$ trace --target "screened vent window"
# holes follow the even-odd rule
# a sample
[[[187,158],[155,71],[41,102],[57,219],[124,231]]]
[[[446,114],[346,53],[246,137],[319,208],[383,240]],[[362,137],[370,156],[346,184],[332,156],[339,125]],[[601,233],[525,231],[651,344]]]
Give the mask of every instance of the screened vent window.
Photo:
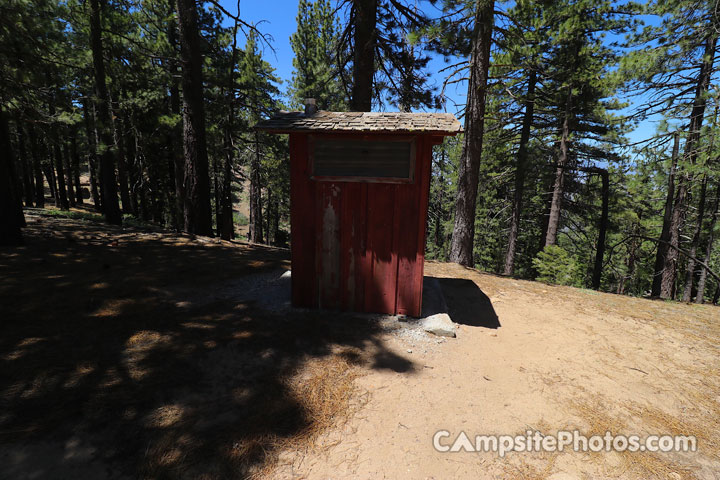
[[[313,162],[313,175],[323,177],[357,177],[412,180],[412,162],[413,144],[412,140],[396,141],[371,141],[340,139],[316,139],[314,143]]]

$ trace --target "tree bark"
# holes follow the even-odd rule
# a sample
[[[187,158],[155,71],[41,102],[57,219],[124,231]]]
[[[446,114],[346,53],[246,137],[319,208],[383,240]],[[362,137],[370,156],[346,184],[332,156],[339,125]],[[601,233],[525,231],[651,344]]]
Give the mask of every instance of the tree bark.
[[[258,243],[263,243],[263,229],[262,206],[261,192],[260,169],[260,149],[259,134],[255,130],[255,154],[251,161],[250,184],[250,213],[248,237],[251,242]]]
[[[58,132],[56,125],[50,125],[50,140],[53,153],[55,173],[54,174],[57,182],[55,194],[57,207],[63,210],[69,210],[69,205],[66,187],[62,154]],[[48,111],[51,117],[55,115],[56,111],[53,100],[48,103]]]
[[[182,66],[183,110],[183,148],[185,161],[184,182],[185,197],[184,208],[184,228],[187,233],[212,236],[212,217],[210,201],[210,191],[208,159],[206,139],[202,69],[202,58],[197,17],[196,0],[176,0],[177,7]]]
[[[122,120],[122,113],[117,102],[112,102],[112,121],[113,141],[117,148],[117,178],[119,185],[121,208],[122,214],[132,214],[136,216],[137,212],[133,207],[133,203],[131,199],[128,175],[127,146],[126,145],[126,131],[124,123]]]
[[[707,186],[707,176],[704,176],[702,181],[697,213],[696,225],[689,250],[690,256],[695,257],[699,245],[705,213]],[[695,263],[693,259],[688,258],[686,269],[685,286],[682,299],[683,302],[690,302],[692,297],[692,293],[695,277]]]
[[[558,165],[553,186],[553,191],[548,221],[548,225],[545,238],[544,247],[556,244],[564,193],[564,187],[565,167],[569,158],[569,149],[570,119],[572,111],[572,91],[568,90],[563,121],[561,129],[560,149],[558,161]]]
[[[81,185],[80,180],[80,157],[77,144],[77,133],[78,132],[74,131],[71,138],[72,166],[72,172],[74,180],[75,186],[76,204],[81,205],[83,204],[83,197]]]
[[[706,95],[712,74],[717,37],[714,31],[707,38],[705,51],[699,72],[693,105],[690,116],[689,129],[684,155],[686,165],[695,165],[697,156],[697,152],[704,115],[707,103]],[[680,180],[673,208],[673,212],[671,217],[669,241],[671,249],[667,252],[661,281],[660,297],[666,299],[673,298],[677,272],[678,250],[680,239],[680,227],[685,214],[688,189],[692,180],[691,176],[686,173]]]
[[[67,192],[69,204],[72,208],[75,206],[75,188],[73,184],[73,173],[71,167],[70,149],[67,142],[63,142],[63,162],[66,183],[67,185]]]
[[[10,137],[7,118],[2,110],[2,103],[0,100],[0,246],[17,245],[22,244],[22,229],[25,225],[25,221],[22,206],[22,201],[18,194],[18,181],[15,170],[14,159]]]
[[[223,175],[222,195],[221,200],[220,233],[221,239],[228,240],[234,238],[234,227],[232,197],[232,178],[233,150],[232,139],[230,135],[230,127],[227,127],[225,138],[225,159]],[[231,107],[231,117],[235,115]]]
[[[99,136],[101,141],[100,176],[102,203],[102,208],[106,221],[113,224],[122,225],[122,219],[117,192],[117,183],[115,171],[116,161],[116,145],[114,145],[111,131],[112,125],[112,109],[106,81],[101,28],[101,11],[100,0],[90,0],[90,39],[93,61],[97,108],[97,121],[100,125]]]
[[[661,292],[662,276],[665,266],[668,249],[668,243],[670,239],[670,227],[672,219],[674,195],[675,195],[675,180],[677,172],[677,166],[679,154],[679,133],[675,132],[674,136],[670,170],[668,177],[667,192],[663,218],[663,225],[660,237],[660,241],[657,245],[657,249],[651,293],[651,297],[659,297]]]
[[[24,130],[20,121],[17,121],[17,127],[18,153],[22,171],[23,191],[25,203],[26,207],[33,207],[35,198],[34,178],[32,174],[32,165],[28,158],[28,154]]]
[[[713,206],[708,231],[708,235],[703,260],[704,263],[710,263],[714,241],[714,231],[718,217],[720,202],[720,185],[719,183],[715,193],[715,197],[714,208]],[[705,269],[701,269],[699,276],[696,295],[695,299],[695,303],[700,304],[704,303],[704,297],[707,279],[707,272]]]
[[[33,173],[35,178],[35,206],[39,208],[44,208],[45,204],[45,197],[43,176],[41,162],[38,150],[38,141],[33,124],[29,124],[28,129],[31,156],[32,160]]]
[[[527,92],[525,102],[525,108],[518,151],[515,178],[515,189],[513,201],[513,207],[508,238],[508,245],[503,274],[509,276],[513,274],[519,228],[522,211],[522,203],[527,166],[528,152],[527,148],[528,146],[533,119],[534,111],[534,95],[537,78],[537,74],[535,70],[531,69],[529,74]]]
[[[602,182],[602,211],[598,231],[598,237],[592,281],[592,288],[596,290],[600,289],[603,266],[605,247],[606,234],[608,225],[609,207],[609,175],[607,170],[598,168],[594,170],[600,175]]]
[[[223,177],[222,188],[220,217],[218,221],[221,239],[228,240],[234,238],[234,226],[232,196],[232,166],[234,162],[234,147],[232,137],[235,121],[235,105],[234,101],[235,81],[235,73],[237,61],[237,34],[239,26],[238,20],[234,22],[232,52],[228,78],[229,78],[228,90],[230,97],[228,104],[228,115],[225,126],[223,138],[225,154],[225,159],[223,169]],[[238,1],[238,11],[240,6]]]
[[[680,244],[680,226],[683,220],[685,212],[685,205],[687,194],[687,187],[686,183],[690,180],[682,177],[679,182],[676,196],[673,204],[669,228],[668,247],[670,247],[665,254],[661,277],[660,288],[660,298],[667,299],[673,299],[675,292],[675,284],[677,271],[678,257],[678,248]]]
[[[219,238],[221,236],[222,212],[220,185],[220,174],[219,161],[217,157],[214,157],[212,162],[213,168],[213,190],[215,213],[215,222],[216,234]]]
[[[470,63],[470,78],[468,86],[464,142],[458,173],[458,181],[455,206],[455,217],[449,259],[453,262],[468,266],[473,266],[473,253],[474,231],[479,171],[482,153],[488,72],[490,61],[490,51],[494,21],[494,0],[477,0],[476,6]]]
[[[446,162],[446,154],[447,154],[445,145],[443,144],[439,160],[438,171],[438,191],[437,200],[438,210],[435,217],[435,244],[438,249],[444,250],[444,241],[445,241],[443,229],[444,210],[443,205],[445,198],[445,181],[444,170]]]
[[[377,0],[357,0],[352,3],[355,10],[354,41],[353,74],[353,82],[351,96],[351,111],[371,112],[373,93],[373,81],[375,69],[375,50],[377,35]]]
[[[65,181],[64,172],[63,161],[61,149],[59,143],[59,138],[55,131],[55,127],[51,126],[53,131],[52,138],[56,172],[55,174],[57,182],[57,189],[56,194],[59,208],[63,210],[69,210],[69,205]]]
[[[90,101],[85,97],[82,102],[83,108],[83,113],[87,139],[88,141],[88,170],[91,195],[95,209],[102,212],[101,197],[98,189],[97,174],[97,134],[95,118],[95,107],[90,108],[88,105]]]
[[[47,165],[43,167],[43,172],[45,175],[49,185],[50,193],[54,200],[54,207],[59,208],[60,203],[58,191],[54,171],[54,161],[51,152],[51,147],[47,145],[47,155],[49,160]]]
[[[267,191],[266,200],[266,213],[265,217],[266,221],[266,226],[265,237],[267,245],[272,245],[273,240],[271,234],[271,225],[273,221],[273,217],[272,206],[274,198],[273,197],[272,190],[269,186],[266,190]]]
[[[175,187],[174,195],[175,201],[175,212],[174,219],[175,227],[179,230],[184,229],[184,207],[185,201],[184,178],[184,159],[182,149],[182,135],[179,124],[172,127],[167,140],[169,153],[172,163],[172,169],[173,180]],[[178,117],[181,115],[180,106],[180,100],[179,83],[177,79],[177,65],[174,56],[170,63],[170,71],[171,82],[169,89],[170,112]],[[178,51],[177,25],[172,19],[168,26],[168,40],[174,52]]]

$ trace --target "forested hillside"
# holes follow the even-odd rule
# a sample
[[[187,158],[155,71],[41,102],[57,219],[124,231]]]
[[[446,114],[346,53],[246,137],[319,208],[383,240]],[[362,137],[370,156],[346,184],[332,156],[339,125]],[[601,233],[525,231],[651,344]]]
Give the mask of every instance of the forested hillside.
[[[289,2],[288,15],[296,15],[297,28],[290,40],[295,56],[291,79],[275,74],[271,25],[243,20],[241,0],[4,0],[0,5],[0,245],[22,243],[23,207],[96,210],[112,225],[137,220],[192,234],[235,238],[240,224],[248,226],[248,241],[283,246],[289,242],[289,172],[287,139],[254,130],[253,125],[279,110],[302,109],[304,98],[315,98],[320,109],[338,111],[447,111],[461,118],[465,133],[434,148],[426,255],[500,274],[631,295],[716,303],[720,294],[720,151],[718,45],[720,10],[717,0],[658,0],[645,3],[578,0],[504,2],[489,0],[324,0]],[[448,93],[459,84],[468,91],[459,102]],[[432,60],[445,59],[441,69]]]

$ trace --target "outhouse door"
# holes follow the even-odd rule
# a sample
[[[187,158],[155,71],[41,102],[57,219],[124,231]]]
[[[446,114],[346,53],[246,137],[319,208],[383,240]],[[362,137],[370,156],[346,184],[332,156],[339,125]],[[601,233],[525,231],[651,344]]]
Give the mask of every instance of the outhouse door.
[[[431,145],[423,136],[379,135],[366,136],[332,135],[306,135],[306,149],[296,144],[293,148],[306,151],[304,172],[297,172],[293,167],[292,203],[308,205],[303,216],[307,223],[297,228],[299,214],[293,210],[293,300],[296,305],[317,306],[321,308],[415,315],[419,315],[422,301],[423,258],[429,182]],[[304,272],[314,271],[312,276],[295,271],[299,268]],[[303,300],[303,295],[309,295],[312,301]]]

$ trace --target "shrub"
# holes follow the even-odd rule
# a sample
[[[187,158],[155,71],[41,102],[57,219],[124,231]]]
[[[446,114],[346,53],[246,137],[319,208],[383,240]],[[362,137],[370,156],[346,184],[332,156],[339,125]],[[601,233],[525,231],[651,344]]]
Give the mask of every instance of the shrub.
[[[537,257],[533,259],[533,265],[538,273],[536,280],[547,283],[553,284],[573,286],[577,287],[582,285],[582,273],[577,260],[561,247],[554,245],[549,245],[542,251],[538,253]]]

